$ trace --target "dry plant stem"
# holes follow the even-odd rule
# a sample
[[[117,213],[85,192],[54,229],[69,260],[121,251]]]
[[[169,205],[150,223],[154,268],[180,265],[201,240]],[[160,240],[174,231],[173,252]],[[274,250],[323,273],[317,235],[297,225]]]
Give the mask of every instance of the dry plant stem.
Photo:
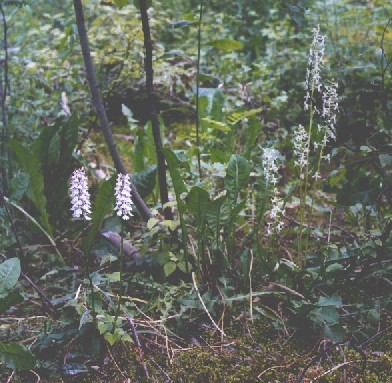
[[[92,312],[93,320],[95,327],[97,327],[97,323],[95,307],[94,287],[90,271],[89,262],[90,262],[89,255],[86,251],[83,255],[85,260],[85,270],[87,278],[88,279],[91,292],[91,298]]]
[[[219,327],[211,316],[202,298],[200,293],[196,282],[195,274],[196,273],[192,272],[192,278],[194,287],[200,301],[207,315],[214,326],[219,332],[223,337],[227,337],[226,335]]]
[[[130,316],[126,314],[126,317],[131,327],[134,340],[139,352],[140,360],[145,377],[147,380],[149,377],[149,375],[147,367],[144,360],[144,355],[140,340],[133,320]]]
[[[91,92],[93,104],[96,110],[107,145],[115,167],[119,173],[128,174],[117,150],[112,134],[101,96],[96,78],[88,41],[83,10],[82,1],[80,0],[75,0],[73,1],[79,38],[88,80]],[[131,191],[133,200],[142,217],[147,220],[153,216],[150,210],[143,201],[132,182],[131,183]]]
[[[146,0],[140,0],[140,12],[144,37],[145,57],[146,87],[150,109],[150,118],[157,157],[158,175],[160,194],[161,202],[163,206],[169,201],[168,196],[168,191],[165,160],[162,150],[162,143],[156,101],[156,97],[154,91],[153,76],[154,74],[152,61],[153,57],[153,50]],[[174,220],[173,215],[170,207],[166,207],[164,210],[164,216],[166,220]]]
[[[252,249],[251,251],[250,249],[251,259],[250,258],[249,274],[249,298],[250,298],[249,302],[250,318],[253,324],[253,302],[252,293],[253,295],[252,286],[252,274],[254,258]]]
[[[127,377],[120,368],[111,352],[108,343],[107,345],[107,349],[108,353],[114,364],[119,373],[125,378],[127,378]]]

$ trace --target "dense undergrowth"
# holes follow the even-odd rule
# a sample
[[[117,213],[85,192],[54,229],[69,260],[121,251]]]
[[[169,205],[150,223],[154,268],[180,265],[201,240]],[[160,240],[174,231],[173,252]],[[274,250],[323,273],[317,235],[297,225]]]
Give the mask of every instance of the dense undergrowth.
[[[149,10],[153,52],[154,83],[163,147],[161,154],[151,126],[151,100],[145,85],[144,60],[148,55],[139,13],[146,1],[83,1],[88,36],[98,82],[118,152],[152,218],[144,220],[135,207],[131,219],[124,220],[114,212],[116,170],[90,96],[73,9],[68,4],[37,1],[0,1],[3,27],[0,92],[2,116],[0,242],[0,381],[10,382],[365,382],[389,382],[392,375],[391,333],[392,221],[391,71],[392,53],[391,6],[388,1],[246,1],[206,2],[174,0],[153,3]],[[69,189],[70,175],[79,168],[86,170],[91,198],[91,220],[71,220]],[[162,201],[163,184],[156,163],[160,154],[165,159],[170,201]]]

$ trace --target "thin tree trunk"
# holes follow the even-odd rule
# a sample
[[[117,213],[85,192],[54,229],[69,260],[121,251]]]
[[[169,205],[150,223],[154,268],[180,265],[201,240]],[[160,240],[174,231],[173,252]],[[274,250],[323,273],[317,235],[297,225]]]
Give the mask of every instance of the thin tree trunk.
[[[1,114],[2,130],[1,134],[2,138],[1,147],[1,161],[2,165],[1,166],[2,180],[4,193],[7,193],[8,189],[8,183],[9,171],[7,171],[7,165],[9,170],[10,163],[9,152],[7,148],[8,134],[7,109],[7,93],[9,86],[9,71],[8,64],[9,60],[8,53],[8,27],[4,10],[2,4],[0,4],[0,9],[3,25],[3,38],[4,56],[4,60],[2,64],[3,72],[0,79],[1,107]],[[7,158],[8,160],[8,166],[7,163]]]
[[[160,132],[160,128],[157,110],[156,100],[154,91],[153,76],[154,74],[152,62],[152,54],[153,50],[147,8],[146,0],[140,0],[140,12],[144,37],[145,57],[146,87],[149,101],[151,126],[152,126],[152,132],[156,149],[158,170],[158,177],[161,201],[162,205],[166,204],[168,201],[168,191],[166,173],[166,168],[164,156],[162,150],[162,142]],[[172,221],[173,217],[171,209],[168,207],[164,209],[164,218]]]
[[[96,79],[87,36],[82,4],[81,0],[74,0],[74,7],[79,37],[87,76],[92,96],[92,100],[98,116],[104,136],[110,152],[115,167],[119,173],[127,174],[127,173],[116,147],[105,110]],[[141,198],[132,182],[131,184],[131,191],[133,200],[137,208],[144,219],[147,220],[152,217],[152,213]]]

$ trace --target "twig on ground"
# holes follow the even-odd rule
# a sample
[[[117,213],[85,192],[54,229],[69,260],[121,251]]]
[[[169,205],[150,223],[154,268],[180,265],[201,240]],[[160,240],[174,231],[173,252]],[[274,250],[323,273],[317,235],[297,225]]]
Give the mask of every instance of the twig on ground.
[[[127,314],[126,313],[126,317],[130,325],[135,343],[138,349],[139,357],[140,362],[146,379],[149,379],[149,375],[146,364],[144,358],[144,354],[138,334],[134,323],[132,317]]]
[[[359,345],[360,350],[361,349],[365,346],[367,345],[380,336],[384,333],[392,329],[392,325],[389,326],[375,334]]]
[[[128,378],[127,377],[122,371],[116,361],[111,352],[108,343],[107,345],[107,349],[108,353],[114,364],[116,368],[119,372],[124,378]]]
[[[227,338],[226,334],[221,330],[212,317],[209,312],[202,298],[197,285],[194,272],[192,272],[192,278],[194,287],[200,301],[206,313],[210,320],[213,324],[216,329],[218,330],[221,335]]]

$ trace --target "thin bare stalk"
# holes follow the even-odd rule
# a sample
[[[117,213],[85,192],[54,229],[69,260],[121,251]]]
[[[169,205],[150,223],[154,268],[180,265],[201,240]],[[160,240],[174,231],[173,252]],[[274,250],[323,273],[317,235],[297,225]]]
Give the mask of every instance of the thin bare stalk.
[[[1,170],[3,186],[3,190],[6,192],[8,189],[8,176],[7,165],[6,160],[9,155],[7,148],[8,133],[7,110],[7,93],[9,86],[9,68],[8,64],[9,60],[8,51],[8,27],[4,10],[2,4],[0,4],[0,11],[2,19],[3,25],[3,38],[4,60],[2,64],[3,68],[3,72],[0,80],[1,106],[2,135],[1,150]],[[8,162],[8,167],[10,164]]]
[[[155,97],[153,78],[154,74],[152,61],[153,57],[153,49],[146,0],[140,0],[140,12],[144,37],[145,57],[146,87],[149,102],[150,112],[150,118],[157,157],[158,175],[161,202],[163,207],[169,200],[168,197],[168,191],[165,160],[162,150],[162,143],[156,101],[156,95]],[[164,210],[164,215],[166,220],[173,220],[173,214],[170,207],[166,207]]]
[[[203,175],[202,172],[201,162],[200,145],[200,130],[199,107],[199,100],[200,78],[200,67],[201,45],[201,28],[203,12],[203,0],[201,0],[200,3],[199,13],[198,36],[197,62],[196,85],[196,135],[197,157],[199,172],[199,176],[201,180]]]
[[[116,329],[117,321],[120,311],[123,292],[123,274],[124,250],[123,252],[124,244],[124,235],[123,231],[124,227],[124,223],[122,219],[121,222],[121,233],[120,254],[120,274],[119,278],[120,288],[116,311],[114,320],[113,321],[112,333],[114,333],[115,329]]]

